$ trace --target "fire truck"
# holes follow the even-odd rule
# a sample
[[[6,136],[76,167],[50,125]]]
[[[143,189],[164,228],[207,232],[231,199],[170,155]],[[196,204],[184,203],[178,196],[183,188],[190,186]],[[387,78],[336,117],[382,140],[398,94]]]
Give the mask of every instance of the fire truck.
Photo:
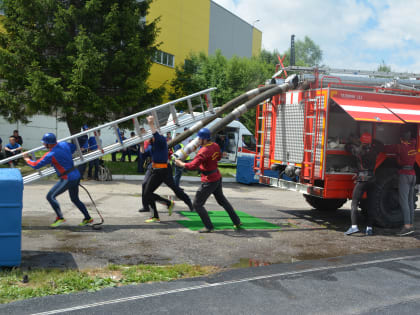
[[[257,110],[256,129],[257,151],[254,162],[254,171],[260,183],[303,193],[305,199],[315,209],[329,211],[336,210],[352,197],[356,167],[355,158],[345,150],[345,144],[353,137],[358,137],[366,131],[386,145],[399,143],[400,128],[408,128],[417,140],[417,152],[419,152],[420,128],[420,75],[412,73],[391,73],[337,69],[298,67],[294,66],[282,69],[297,74],[298,82],[296,89],[275,96],[258,105]],[[377,157],[375,172],[377,180],[360,204],[361,212],[368,210],[373,214],[375,226],[396,227],[404,223],[398,200],[398,169],[395,157],[381,153]],[[415,167],[418,182],[420,179],[420,152]],[[276,77],[270,83],[282,84],[283,79]],[[273,169],[278,176],[273,177]]]

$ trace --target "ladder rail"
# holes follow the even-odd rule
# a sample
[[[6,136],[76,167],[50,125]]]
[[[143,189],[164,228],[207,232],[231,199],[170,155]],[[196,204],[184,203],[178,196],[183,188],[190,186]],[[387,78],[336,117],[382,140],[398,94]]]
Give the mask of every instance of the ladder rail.
[[[89,133],[97,131],[105,128],[112,127],[121,123],[126,122],[135,118],[149,114],[155,113],[160,109],[165,109],[172,105],[182,102],[186,100],[190,100],[193,98],[200,96],[200,101],[202,95],[205,95],[218,88],[213,87],[213,88],[206,89],[192,94],[172,101],[166,103],[152,108],[150,108],[134,114],[97,126],[73,135],[57,140],[60,142],[76,139],[84,135],[89,135]],[[29,154],[37,152],[42,150],[46,150],[44,146],[40,146],[35,148],[13,156],[2,160],[0,160],[0,165],[23,157],[24,154]]]
[[[133,137],[128,138],[121,143],[117,142],[103,147],[94,151],[89,152],[85,154],[81,157],[77,155],[77,151],[73,154],[77,156],[73,159],[74,165],[76,167],[103,156],[109,154],[116,152],[122,149],[126,149],[130,147],[141,143],[153,137],[151,130],[147,130],[146,133],[141,136],[137,135]],[[34,172],[30,174],[23,177],[24,184],[32,182],[44,177],[50,176],[55,174],[55,169],[52,167],[48,167],[40,170],[34,170]],[[180,126],[190,124],[209,116],[211,113],[201,113],[195,115],[195,119],[189,118],[180,121]],[[164,134],[170,131],[175,130],[180,127],[173,123],[169,124],[161,127],[161,133]]]

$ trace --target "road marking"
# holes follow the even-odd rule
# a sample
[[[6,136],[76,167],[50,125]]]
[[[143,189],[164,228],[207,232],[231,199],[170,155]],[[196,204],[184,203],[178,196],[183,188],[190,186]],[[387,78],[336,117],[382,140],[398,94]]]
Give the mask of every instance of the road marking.
[[[330,266],[306,269],[307,270],[285,272],[261,276],[246,278],[238,280],[233,280],[215,283],[199,285],[195,286],[152,293],[105,301],[72,307],[38,313],[34,313],[31,315],[48,315],[74,311],[107,305],[127,302],[131,301],[160,296],[183,292],[215,287],[235,284],[278,277],[303,274],[319,271],[341,269],[352,267],[372,265],[373,264],[389,262],[420,257],[420,255],[415,255],[413,256],[406,256],[362,262],[348,264],[337,266]]]

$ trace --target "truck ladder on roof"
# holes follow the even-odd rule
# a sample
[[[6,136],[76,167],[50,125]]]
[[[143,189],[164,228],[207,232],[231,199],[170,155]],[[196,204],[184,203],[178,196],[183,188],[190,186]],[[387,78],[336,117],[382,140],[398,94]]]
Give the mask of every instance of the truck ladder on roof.
[[[151,131],[149,130],[142,134],[140,125],[139,118],[150,115],[154,116],[156,128],[162,135],[179,128],[201,120],[206,117],[215,115],[215,110],[212,103],[210,93],[217,88],[210,88],[137,113],[90,129],[68,137],[58,140],[58,142],[71,141],[76,145],[76,150],[73,156],[74,165],[78,166],[99,158],[105,155],[119,151],[140,143],[152,137]],[[83,153],[79,144],[78,138],[85,135],[89,136],[92,132],[96,139],[98,149],[87,153]],[[24,184],[33,182],[47,176],[55,174],[54,167],[49,167],[41,170],[36,170],[32,173],[23,177]],[[106,128],[112,128],[116,135],[117,142],[103,145],[100,140],[97,131]],[[126,122],[132,120],[136,136],[123,140],[120,134],[119,124]],[[23,157],[23,153],[1,160],[0,165],[14,161]],[[186,115],[178,110],[185,100],[188,105],[188,112],[192,115]],[[35,152],[45,150],[45,146],[41,146],[25,152],[29,154],[35,159]],[[172,122],[163,125],[170,113],[172,116]],[[199,102],[196,106],[191,102],[195,98],[199,98]],[[203,111],[198,114],[192,112],[198,108]],[[202,97],[207,106],[207,111],[205,108]]]
[[[396,72],[389,72],[371,71],[365,70],[349,69],[331,68],[327,67],[323,68],[310,67],[294,66],[284,67],[284,70],[291,71],[295,71],[306,72],[310,73],[316,71],[316,70],[320,73],[334,74],[357,75],[366,75],[372,77],[379,77],[400,78],[420,78],[420,73]]]

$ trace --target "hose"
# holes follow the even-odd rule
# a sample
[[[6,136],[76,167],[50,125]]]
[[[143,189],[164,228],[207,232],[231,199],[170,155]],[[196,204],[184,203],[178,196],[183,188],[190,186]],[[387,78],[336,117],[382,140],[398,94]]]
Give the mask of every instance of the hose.
[[[278,86],[276,85],[252,98],[245,103],[236,108],[225,117],[209,128],[211,134],[215,134],[222,129],[231,122],[237,118],[250,109],[256,106],[267,99],[269,99],[275,95],[280,94],[285,92],[294,86],[296,82],[290,82],[294,80],[291,77],[290,81]],[[194,140],[190,142],[187,146],[177,151],[173,154],[174,158],[183,160],[190,154],[195,151],[199,146],[199,139],[195,138]]]
[[[88,190],[84,186],[79,183],[79,186],[84,189],[87,194],[89,197],[92,203],[93,204],[96,211],[101,220],[101,222],[92,224],[90,225],[93,229],[98,230],[102,228],[100,227],[104,222],[104,220],[93,199]]]
[[[253,89],[239,96],[228,102],[218,109],[217,113],[210,117],[208,117],[200,121],[195,124],[178,136],[171,140],[168,144],[168,148],[170,148],[181,142],[204,127],[217,118],[221,117],[224,113],[231,110],[240,104],[252,99],[259,94],[272,88],[278,86],[274,84],[270,84],[272,85],[268,85]]]

